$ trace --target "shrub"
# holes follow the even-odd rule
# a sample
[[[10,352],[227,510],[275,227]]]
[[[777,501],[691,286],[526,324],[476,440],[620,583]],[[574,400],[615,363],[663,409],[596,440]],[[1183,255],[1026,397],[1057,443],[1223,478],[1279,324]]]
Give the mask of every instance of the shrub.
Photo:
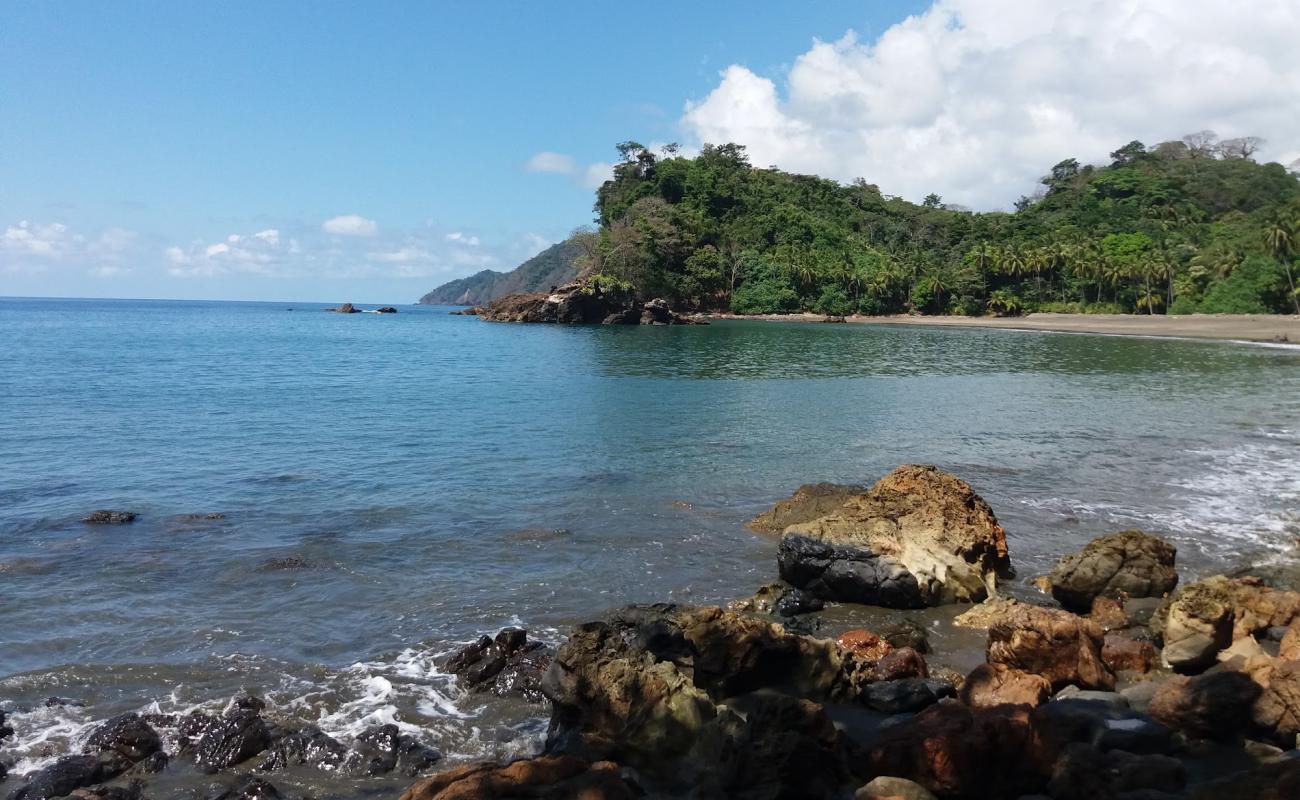
[[[838,287],[831,286],[824,288],[812,307],[817,312],[829,315],[842,316],[852,313],[853,309],[853,302],[846,293]]]

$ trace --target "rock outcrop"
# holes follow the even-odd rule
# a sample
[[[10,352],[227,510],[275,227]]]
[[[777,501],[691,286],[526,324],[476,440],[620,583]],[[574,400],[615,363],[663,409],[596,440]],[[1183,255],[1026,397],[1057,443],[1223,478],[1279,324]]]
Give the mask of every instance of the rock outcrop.
[[[330,312],[347,314],[360,313],[360,310],[355,307],[352,303],[344,303],[339,306],[331,308],[324,309],[325,311]]]
[[[1079,613],[1087,613],[1096,597],[1121,598],[1162,597],[1176,587],[1178,576],[1174,568],[1176,549],[1163,539],[1133,529],[1095,539],[1080,552],[1062,558],[1051,572],[1050,579],[1052,596],[1066,609]]]
[[[978,602],[994,592],[997,577],[1012,575],[1004,531],[989,506],[965,482],[932,466],[904,465],[880,480],[868,490],[823,484],[802,487],[795,495],[751,520],[750,527],[758,531],[783,534],[783,577],[801,588],[810,588],[824,598],[868,603],[881,596],[902,607],[959,602]],[[821,544],[818,550],[807,540]]]
[[[493,301],[479,308],[478,318],[490,321],[507,322],[577,324],[699,324],[700,321],[673,312],[665,301],[658,299],[642,302],[630,291],[604,288],[599,284],[581,281],[554,288],[549,292],[512,294]]]

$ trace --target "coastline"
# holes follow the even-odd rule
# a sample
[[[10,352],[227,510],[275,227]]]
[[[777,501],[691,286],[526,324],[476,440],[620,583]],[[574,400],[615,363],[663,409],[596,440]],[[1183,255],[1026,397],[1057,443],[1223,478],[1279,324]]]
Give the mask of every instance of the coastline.
[[[874,316],[852,315],[844,318],[846,323],[880,325],[907,325],[1004,329],[1031,331],[1222,340],[1287,344],[1300,344],[1300,315],[1202,315],[1168,316],[1034,313],[1015,317],[908,316]],[[785,315],[746,315],[715,313],[706,315],[707,319],[803,322],[822,322],[828,318],[824,315],[805,312]]]

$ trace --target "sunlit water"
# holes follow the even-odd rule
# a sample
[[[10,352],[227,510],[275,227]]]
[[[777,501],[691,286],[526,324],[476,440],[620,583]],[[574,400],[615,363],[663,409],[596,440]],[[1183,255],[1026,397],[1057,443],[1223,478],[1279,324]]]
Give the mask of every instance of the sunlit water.
[[[638,328],[498,325],[419,306],[390,316],[325,314],[312,304],[0,300],[0,703],[19,732],[0,757],[26,770],[78,744],[87,723],[130,708],[180,709],[219,702],[241,686],[269,695],[276,707],[345,737],[377,722],[397,721],[457,758],[525,752],[545,729],[535,708],[466,694],[437,668],[441,653],[483,631],[518,623],[555,642],[570,624],[631,601],[724,602],[774,578],[774,542],[743,530],[743,520],[806,481],[870,482],[902,462],[935,462],[971,482],[1003,520],[1022,581],[1102,532],[1136,526],[1174,539],[1185,576],[1217,571],[1282,551],[1300,530],[1300,350],[1235,344],[1000,331],[731,322],[704,327]],[[95,508],[132,509],[141,515],[132,526],[94,527],[78,520]],[[307,568],[271,571],[268,560],[302,558]],[[76,699],[86,707],[42,707],[51,694]],[[216,522],[183,519],[210,511],[227,515]]]

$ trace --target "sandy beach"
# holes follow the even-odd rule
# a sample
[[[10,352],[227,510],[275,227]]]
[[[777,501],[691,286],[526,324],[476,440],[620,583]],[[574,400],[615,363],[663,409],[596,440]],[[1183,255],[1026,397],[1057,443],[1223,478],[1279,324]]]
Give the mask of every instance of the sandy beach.
[[[1042,313],[1015,317],[903,316],[850,316],[845,318],[848,323],[972,327],[1117,335],[1215,339],[1300,344],[1300,315],[1196,315],[1174,316],[1063,314]],[[710,315],[717,319],[752,319],[819,322],[826,319],[822,314],[805,314],[744,316],[727,314]]]

